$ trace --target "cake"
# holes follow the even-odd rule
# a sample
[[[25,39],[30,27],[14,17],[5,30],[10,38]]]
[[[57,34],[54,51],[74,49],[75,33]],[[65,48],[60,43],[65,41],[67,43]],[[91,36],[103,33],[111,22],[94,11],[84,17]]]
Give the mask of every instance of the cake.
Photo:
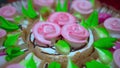
[[[22,1],[25,4],[21,5],[21,11],[20,9],[18,14],[18,10],[13,6],[15,5],[6,5],[0,8],[0,41],[1,39],[0,44],[2,48],[3,46],[3,52],[5,52],[5,57],[6,61],[2,68],[13,68],[17,66],[21,68],[27,68],[30,66],[29,65],[34,68],[54,68],[52,67],[61,68],[93,68],[94,65],[98,68],[100,67],[100,65],[104,68],[108,68],[116,66],[119,67],[119,60],[117,61],[120,55],[116,56],[116,54],[119,53],[119,47],[118,45],[120,37],[119,36],[120,32],[119,31],[119,25],[120,21],[119,20],[120,18],[112,16],[113,15],[103,12],[105,13],[97,13],[99,12],[95,6],[96,6],[95,1],[81,0],[75,0],[71,1],[65,0],[57,0],[59,1],[51,0],[30,0],[26,1]],[[21,3],[21,1],[17,2]]]

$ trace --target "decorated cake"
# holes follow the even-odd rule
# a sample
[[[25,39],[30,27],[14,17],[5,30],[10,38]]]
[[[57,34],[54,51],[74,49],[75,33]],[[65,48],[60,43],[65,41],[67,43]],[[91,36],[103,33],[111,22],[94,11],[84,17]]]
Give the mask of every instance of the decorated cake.
[[[0,60],[2,64],[0,64],[0,68],[120,68],[120,19],[119,17],[107,12],[101,12],[100,7],[102,6],[100,5],[99,5],[98,1],[92,0],[26,0],[22,0],[5,5],[0,8]]]

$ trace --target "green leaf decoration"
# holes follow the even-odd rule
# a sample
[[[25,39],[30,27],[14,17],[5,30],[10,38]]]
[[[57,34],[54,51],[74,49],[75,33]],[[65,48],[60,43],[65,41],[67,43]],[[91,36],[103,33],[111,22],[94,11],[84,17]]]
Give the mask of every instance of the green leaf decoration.
[[[101,38],[97,40],[93,43],[94,47],[102,48],[106,49],[110,48],[114,46],[114,43],[118,40],[116,38],[112,38],[108,37],[109,38]]]
[[[4,43],[4,47],[6,47],[7,48],[12,46],[15,45],[20,35],[20,32],[13,34],[8,34],[6,39]]]
[[[85,19],[82,19],[81,23],[79,24],[82,26],[87,29],[88,29],[88,25],[86,24]]]
[[[64,5],[62,9],[65,13],[66,12],[68,11],[68,0],[64,0]]]
[[[42,16],[41,14],[40,16],[40,21],[44,21],[43,17]]]
[[[58,41],[55,45],[57,51],[61,54],[69,54],[70,50],[70,46],[69,45],[66,41],[62,40],[58,40]]]
[[[28,9],[24,9],[26,8],[23,6],[22,7],[22,12],[26,17],[31,18],[36,18],[37,16],[37,14],[33,7],[32,1],[33,2],[32,0],[28,0]]]
[[[108,68],[110,67],[106,65],[99,62],[95,60],[93,60],[91,61],[86,63],[86,68]]]
[[[28,54],[26,58],[22,61],[19,63],[24,66],[26,67],[24,68],[37,68],[37,66],[34,60],[33,55],[31,52],[30,54]]]
[[[51,8],[44,6],[45,7],[41,7],[39,11],[41,15],[48,13],[46,12],[51,12],[52,11]]]
[[[95,4],[95,0],[90,0],[90,1],[94,7]]]
[[[54,61],[52,62],[48,65],[48,68],[61,68],[61,64],[57,62]]]
[[[83,18],[81,14],[77,12],[73,14],[76,18],[81,19]]]
[[[99,56],[99,60],[104,64],[109,64],[113,61],[113,57],[112,53],[108,50],[98,48],[94,48],[97,50]]]
[[[58,12],[62,10],[61,7],[61,5],[60,0],[58,0],[56,7],[56,11]]]
[[[21,50],[19,47],[10,47],[6,49],[6,55],[7,53],[6,60],[9,61],[15,58],[16,57],[21,55],[25,53],[22,51]]]
[[[23,20],[23,16],[16,16],[15,15],[14,20],[17,24],[21,23],[21,20]]]
[[[89,27],[93,27],[97,26],[99,21],[98,20],[98,13],[95,9],[94,12],[92,12],[88,19],[87,18],[86,22]]]
[[[0,16],[0,28],[2,28],[6,30],[7,31],[13,31],[19,29],[19,26],[17,24],[7,21],[4,17]]]
[[[67,68],[79,68],[69,57],[68,60]]]
[[[60,1],[61,0],[58,0],[57,3],[56,8],[56,12],[68,12],[68,0],[65,0],[63,6],[62,5]]]
[[[105,28],[101,27],[95,27],[93,28],[95,32],[98,37],[99,38],[103,38],[110,37],[109,33]]]

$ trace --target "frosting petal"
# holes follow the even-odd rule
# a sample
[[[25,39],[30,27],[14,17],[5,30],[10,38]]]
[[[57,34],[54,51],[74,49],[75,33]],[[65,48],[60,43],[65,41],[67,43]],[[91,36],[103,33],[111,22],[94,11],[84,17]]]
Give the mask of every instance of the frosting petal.
[[[114,61],[116,65],[120,68],[120,49],[117,49],[113,54]]]
[[[87,40],[89,36],[89,34],[87,30],[78,24],[68,24],[64,26],[63,27],[61,33],[65,40],[67,40],[70,44],[70,42],[73,43],[80,44],[84,44],[87,43]],[[75,45],[71,45],[73,48],[74,46],[77,47]],[[79,46],[80,46],[81,45],[79,45]]]
[[[54,1],[55,0],[33,0],[34,4],[40,6],[49,6],[53,5]]]
[[[19,64],[12,64],[10,65],[9,65],[5,68],[25,68],[25,67]]]
[[[0,38],[4,37],[6,35],[6,31],[2,29],[0,29]]]
[[[92,12],[93,12],[92,5],[89,1],[85,0],[74,0],[72,4],[72,8],[76,11],[82,14],[88,14]]]
[[[118,31],[120,34],[120,18],[116,18],[112,17],[110,19],[109,17],[106,21],[105,19],[104,25],[107,29],[115,31]]]
[[[55,23],[61,26],[65,25],[66,24],[75,23],[76,21],[75,17],[68,13],[62,12],[56,12],[52,14],[51,14],[47,21]]]
[[[47,44],[51,44],[51,43],[50,39],[54,38],[60,35],[60,28],[57,24],[46,22],[39,22],[36,24],[35,25],[33,28],[33,33],[35,37],[36,40],[42,43]]]
[[[0,9],[0,16],[2,16],[9,20],[13,21],[13,17],[15,16],[16,12],[16,8],[10,5],[6,5],[8,6],[5,6],[1,8]]]

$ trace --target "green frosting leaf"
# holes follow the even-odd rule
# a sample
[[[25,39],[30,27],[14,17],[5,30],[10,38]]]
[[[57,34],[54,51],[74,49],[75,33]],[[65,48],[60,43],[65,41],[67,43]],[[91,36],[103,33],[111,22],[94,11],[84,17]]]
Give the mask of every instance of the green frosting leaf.
[[[77,12],[73,14],[76,18],[81,19],[83,18],[81,14]]]
[[[59,40],[55,45],[57,51],[61,54],[69,54],[70,50],[70,46],[69,45],[66,41],[62,40]]]
[[[34,60],[33,55],[31,52],[30,54],[28,54],[26,58],[22,61],[19,63],[24,66],[26,67],[24,68],[37,68],[37,66]]]
[[[91,61],[86,63],[86,68],[110,68],[106,65],[101,63],[94,60]]]
[[[69,57],[68,60],[67,68],[79,68]]]
[[[8,48],[9,47],[15,45],[20,35],[20,32],[13,34],[8,34],[6,39],[4,43],[4,47]]]
[[[41,15],[44,14],[48,13],[46,12],[51,12],[51,9],[50,8],[45,6],[46,7],[41,7],[40,10],[39,10]]]
[[[90,1],[94,7],[95,1],[96,0],[90,0]]]
[[[108,50],[98,48],[94,48],[97,50],[99,56],[99,60],[104,64],[110,64],[112,62],[113,58],[113,57],[112,53]]]
[[[41,14],[40,16],[40,21],[44,21],[43,17],[42,16]]]
[[[64,3],[65,4],[61,4],[60,0],[58,0],[57,3],[56,8],[56,12],[68,12],[68,0],[65,0]],[[62,5],[63,5],[63,6],[62,7]]]
[[[51,62],[48,66],[48,68],[61,68],[61,64],[57,62],[53,61],[55,62]]]
[[[81,23],[79,24],[82,26],[87,29],[88,29],[88,26],[86,22],[85,23],[85,19],[82,19]]]
[[[7,53],[6,60],[8,61],[12,60],[14,58],[23,54],[25,53],[22,51],[21,50],[19,47],[10,47],[6,49],[6,55]]]
[[[95,41],[93,44],[95,47],[107,49],[113,47],[114,46],[114,42],[118,41],[117,40],[116,38],[112,38],[108,37],[109,38],[101,38]]]
[[[110,37],[109,33],[105,28],[101,27],[94,27],[93,30],[94,28],[96,35],[97,33],[98,38],[103,38]]]
[[[28,9],[25,9],[23,5],[22,8],[22,13],[27,17],[32,18],[36,18],[37,16],[37,14],[33,7],[32,1],[33,2],[32,0],[28,0]]]
[[[64,5],[62,9],[65,13],[66,12],[68,11],[68,0],[64,0]]]
[[[98,25],[98,13],[95,9],[94,12],[92,12],[88,19],[87,18],[86,22],[89,27],[94,27]]]
[[[23,18],[23,16],[16,16],[15,15],[14,20],[17,24],[21,23],[21,21]]]
[[[2,28],[6,30],[7,31],[13,31],[19,29],[19,26],[16,24],[8,21],[4,18],[1,16],[0,17],[0,28]]]

